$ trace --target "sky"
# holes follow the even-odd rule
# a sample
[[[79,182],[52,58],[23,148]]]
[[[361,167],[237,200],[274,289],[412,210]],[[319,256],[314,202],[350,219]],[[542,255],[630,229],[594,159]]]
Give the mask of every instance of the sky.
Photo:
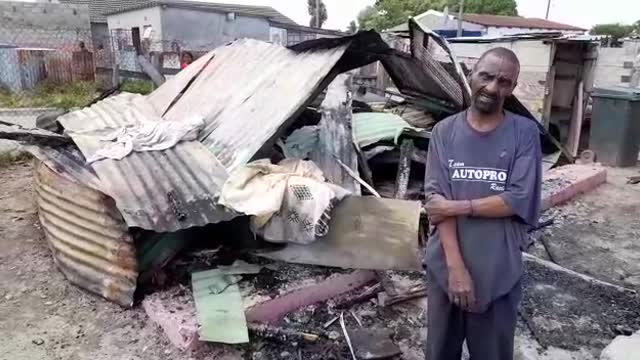
[[[549,20],[589,28],[594,24],[615,22],[632,23],[640,19],[640,0],[552,0],[552,5]],[[327,6],[328,14],[328,21],[323,27],[329,29],[345,30],[351,21],[356,19],[359,11],[367,6],[373,4],[376,0],[323,0]],[[304,25],[309,25],[309,17],[307,10],[307,0],[214,0],[211,2],[218,2],[243,4],[264,5],[272,6],[298,23]],[[546,10],[547,0],[517,0],[520,16],[544,18]]]

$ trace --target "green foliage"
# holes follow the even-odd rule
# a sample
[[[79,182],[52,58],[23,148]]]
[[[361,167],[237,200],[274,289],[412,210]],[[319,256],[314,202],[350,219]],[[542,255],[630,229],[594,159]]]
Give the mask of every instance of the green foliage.
[[[321,28],[328,18],[328,14],[326,6],[322,0],[308,0],[308,12],[311,17],[310,22],[310,27],[316,27]],[[319,16],[319,27],[316,21],[316,16],[318,12]],[[316,5],[319,4],[319,12],[316,11]]]
[[[34,90],[15,93],[4,90],[0,91],[0,107],[12,108],[35,107],[54,107],[64,109],[68,109],[85,106],[93,100],[96,95],[96,91],[95,84],[91,82],[77,82],[69,84],[60,84],[46,81],[37,85]]]
[[[592,29],[590,33],[593,35],[598,35],[609,36],[615,40],[626,37],[632,33],[634,29],[634,25],[626,25],[618,23],[612,23],[610,24],[601,24],[595,25]]]
[[[0,154],[0,168],[8,167],[16,163],[25,162],[29,161],[34,158],[30,154],[26,152],[22,152],[16,153],[7,152]]]
[[[518,16],[517,8],[517,4],[515,0],[467,0],[465,3],[464,13],[481,14],[486,14],[510,16]],[[457,1],[453,0],[448,2],[451,10],[459,11],[459,2]]]
[[[124,82],[123,82],[120,88],[121,91],[146,95],[150,94],[154,90],[154,86],[153,82],[149,81],[141,80],[129,80]]]
[[[451,13],[458,11],[460,0],[377,0],[374,6],[369,6],[361,11],[358,16],[358,21],[360,29],[374,29],[380,31],[405,23],[409,17],[415,16],[430,10],[435,10],[442,11],[445,7],[449,7]],[[469,13],[491,14],[498,15],[508,15],[513,16],[517,15],[517,4],[515,0],[466,0],[464,12]]]

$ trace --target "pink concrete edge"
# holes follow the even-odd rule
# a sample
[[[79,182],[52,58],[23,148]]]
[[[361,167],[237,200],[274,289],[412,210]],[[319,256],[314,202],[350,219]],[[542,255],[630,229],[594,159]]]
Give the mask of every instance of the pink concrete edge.
[[[607,170],[603,168],[595,173],[587,177],[580,179],[566,187],[547,196],[542,200],[543,210],[545,210],[557,206],[570,200],[581,194],[586,193],[593,190],[600,185],[606,183],[607,179]]]
[[[275,322],[279,320],[285,315],[300,308],[331,299],[343,294],[359,288],[375,280],[376,278],[375,272],[366,270],[359,270],[348,274],[344,274],[330,278],[320,283],[297,290],[256,305],[248,310],[246,314],[248,322],[261,323]]]

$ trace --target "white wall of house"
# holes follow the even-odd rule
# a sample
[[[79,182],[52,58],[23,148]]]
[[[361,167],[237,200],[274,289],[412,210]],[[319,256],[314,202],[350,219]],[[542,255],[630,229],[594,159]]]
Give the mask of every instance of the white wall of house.
[[[436,13],[427,13],[417,18],[420,23],[430,29],[437,30],[458,30],[458,21],[454,17],[450,16],[439,15]],[[480,31],[484,32],[485,30],[484,26],[468,22],[463,22],[463,29],[466,31]]]
[[[621,80],[631,76],[634,61],[640,54],[640,40],[625,41],[622,48],[607,48],[601,47],[599,53],[594,82],[596,87],[628,86],[628,83]]]
[[[144,34],[145,28],[151,27],[152,31],[151,39],[158,40],[162,39],[162,8],[158,6],[154,7],[129,11],[117,14],[109,15],[107,19],[109,30],[122,29],[130,30],[134,27],[139,27],[141,36]]]

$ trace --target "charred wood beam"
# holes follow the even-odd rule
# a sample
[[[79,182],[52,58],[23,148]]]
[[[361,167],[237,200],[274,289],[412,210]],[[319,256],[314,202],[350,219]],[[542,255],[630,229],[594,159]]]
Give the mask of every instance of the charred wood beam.
[[[405,199],[409,183],[410,176],[411,170],[412,156],[414,152],[414,146],[413,141],[408,139],[403,141],[400,151],[400,157],[396,181],[395,196],[396,199]]]

